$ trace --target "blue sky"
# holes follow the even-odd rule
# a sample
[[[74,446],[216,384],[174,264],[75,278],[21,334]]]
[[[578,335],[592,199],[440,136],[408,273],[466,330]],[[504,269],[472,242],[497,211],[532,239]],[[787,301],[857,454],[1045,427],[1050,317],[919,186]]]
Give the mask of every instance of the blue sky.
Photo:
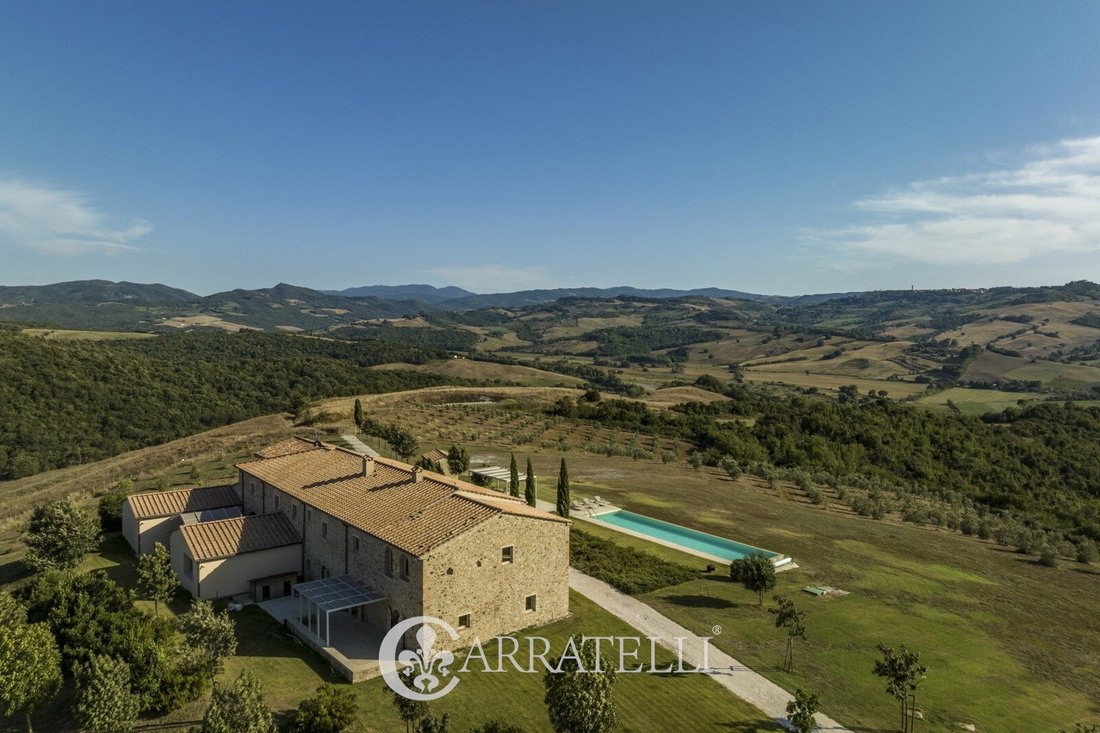
[[[1100,276],[1100,2],[565,2],[52,2],[12,0],[0,25],[0,284],[30,284],[91,277],[163,282],[202,293],[287,282],[324,289],[379,283],[455,284],[483,292],[562,286],[722,287],[768,293],[1052,283]]]

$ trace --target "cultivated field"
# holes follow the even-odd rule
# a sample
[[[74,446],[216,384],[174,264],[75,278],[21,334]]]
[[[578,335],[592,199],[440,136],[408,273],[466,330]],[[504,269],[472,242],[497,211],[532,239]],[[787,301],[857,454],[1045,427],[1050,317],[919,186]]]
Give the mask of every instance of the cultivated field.
[[[39,337],[51,340],[126,340],[150,338],[154,338],[155,334],[135,332],[101,331],[94,331],[63,329],[33,328],[22,328],[21,333],[28,336]]]

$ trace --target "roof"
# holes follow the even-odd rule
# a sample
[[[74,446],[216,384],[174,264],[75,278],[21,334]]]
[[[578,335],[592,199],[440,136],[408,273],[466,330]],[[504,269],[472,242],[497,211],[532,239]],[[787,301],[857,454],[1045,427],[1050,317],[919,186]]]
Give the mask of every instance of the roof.
[[[510,469],[496,466],[487,466],[478,468],[471,469],[471,474],[475,474],[506,482],[510,481],[511,474]],[[526,473],[518,473],[518,480],[522,481],[526,479]]]
[[[373,590],[354,577],[348,575],[313,580],[294,585],[293,589],[325,611],[338,611],[387,599],[385,594]]]
[[[324,445],[328,445],[321,442],[295,436],[263,449],[253,454],[258,458],[271,458],[313,450]]]
[[[165,491],[133,493],[128,496],[127,500],[136,519],[156,518],[185,513],[240,505],[241,501],[233,485],[202,488],[193,488]]]
[[[229,557],[235,555],[301,543],[301,539],[289,520],[280,512],[270,514],[249,516],[183,525],[180,530],[186,545],[193,559],[198,562]]]
[[[491,518],[504,514],[561,522],[569,520],[526,506],[519,499],[425,470],[416,482],[412,465],[382,458],[374,458],[371,475],[363,476],[364,457],[346,449],[323,445],[308,451],[237,464],[241,470],[350,525],[414,555],[421,556],[454,537]]]
[[[427,460],[433,462],[441,462],[446,461],[448,457],[448,453],[440,449],[435,449],[422,454],[422,457]]]

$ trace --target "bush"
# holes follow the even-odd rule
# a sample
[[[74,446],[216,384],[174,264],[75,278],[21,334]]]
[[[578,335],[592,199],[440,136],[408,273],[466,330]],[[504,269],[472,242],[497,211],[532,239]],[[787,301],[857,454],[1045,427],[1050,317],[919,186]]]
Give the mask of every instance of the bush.
[[[1045,566],[1054,567],[1058,564],[1059,556],[1057,549],[1052,545],[1048,543],[1039,549],[1039,563]]]
[[[117,487],[109,493],[101,497],[98,503],[98,514],[101,530],[105,532],[117,532],[122,530],[122,507],[127,495],[124,491],[119,491]]]
[[[185,659],[167,670],[156,694],[151,700],[150,710],[159,716],[180,709],[183,705],[201,698],[208,687],[209,679],[204,668],[190,659]]]
[[[315,695],[302,701],[294,714],[290,733],[340,733],[346,729],[355,721],[357,710],[357,702],[354,694],[349,687],[338,687],[328,684],[323,684],[318,687]]]
[[[574,528],[570,534],[570,555],[571,565],[578,570],[604,581],[626,594],[642,594],[665,587],[682,583],[695,578],[698,574],[686,567],[663,560],[649,553],[622,546]]]

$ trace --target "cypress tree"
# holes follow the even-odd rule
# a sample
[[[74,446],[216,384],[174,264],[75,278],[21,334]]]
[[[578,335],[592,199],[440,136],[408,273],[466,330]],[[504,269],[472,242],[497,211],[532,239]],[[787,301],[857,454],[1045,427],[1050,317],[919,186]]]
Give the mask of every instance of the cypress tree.
[[[568,471],[565,459],[562,457],[557,489],[556,506],[557,514],[563,517],[569,516],[571,502]]]
[[[537,505],[537,493],[536,480],[530,457],[528,456],[526,466],[525,495],[526,503],[533,507]]]
[[[354,403],[354,421],[357,431],[363,423],[363,410],[361,400],[357,398]]]
[[[518,470],[516,460],[514,454],[511,453],[509,486],[509,494],[514,497],[519,497],[519,485]]]

